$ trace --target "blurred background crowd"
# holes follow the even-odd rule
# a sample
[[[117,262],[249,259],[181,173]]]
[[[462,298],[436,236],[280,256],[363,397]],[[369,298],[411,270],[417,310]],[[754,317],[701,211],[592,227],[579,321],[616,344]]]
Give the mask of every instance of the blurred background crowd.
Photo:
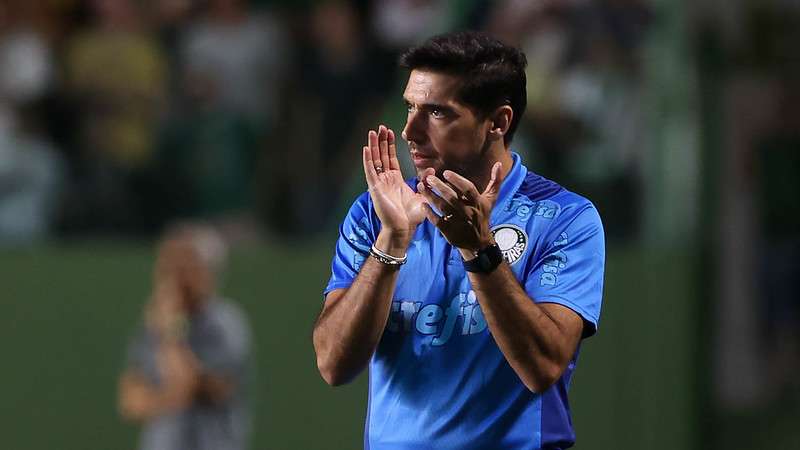
[[[366,130],[387,114],[402,126],[401,78],[395,65],[398,53],[428,36],[458,28],[484,29],[525,49],[530,59],[530,109],[518,150],[528,153],[540,171],[588,193],[604,206],[620,195],[631,199],[627,206],[606,214],[616,238],[637,235],[643,139],[641,47],[651,18],[650,8],[640,1],[422,1],[400,0],[301,2],[226,0],[155,0],[27,1],[7,0],[0,9],[0,109],[3,156],[3,201],[0,242],[28,242],[48,236],[107,235],[153,235],[175,218],[196,217],[219,222],[239,232],[308,233],[328,229],[334,213],[358,167],[355,157]]]
[[[271,340],[281,338],[302,360],[283,375],[290,381],[311,368],[307,329],[316,312],[338,223],[356,193],[364,189],[358,156],[368,129],[384,122],[399,132],[406,116],[401,96],[406,76],[395,67],[398,53],[432,35],[455,29],[482,29],[523,49],[528,56],[528,109],[512,147],[531,169],[593,200],[603,217],[610,249],[604,324],[577,377],[577,401],[578,448],[800,448],[795,422],[800,415],[800,297],[795,283],[800,276],[800,41],[800,3],[792,0],[301,0],[1,0],[0,5],[0,263],[8,269],[11,306],[39,318],[32,296],[42,271],[98,270],[95,259],[62,247],[79,241],[98,251],[96,242],[151,242],[173,221],[191,219],[213,224],[234,247],[230,287],[248,310],[270,384],[281,380],[280,360],[285,357]],[[265,425],[274,436],[256,435],[255,442],[280,448],[343,448],[358,440],[363,415],[362,386],[349,393],[356,416],[342,426],[357,428],[330,446],[313,446],[313,436],[282,436],[280,426]],[[275,321],[263,299],[277,292],[299,297],[280,300],[305,313],[285,312],[301,328],[258,334],[263,321]],[[110,260],[132,262],[103,276],[135,285],[148,283],[137,269],[147,257],[123,245],[108,252]],[[118,330],[104,330],[119,350],[139,304],[134,300]],[[261,283],[267,267],[296,272]],[[291,422],[328,423],[312,415],[294,413]],[[281,394],[262,389],[264,403],[281,405]],[[318,404],[343,399],[317,391]],[[295,267],[280,261],[296,255],[306,260]],[[281,422],[268,412],[256,415],[258,421]],[[74,272],[60,289],[81,278]],[[593,416],[617,408],[600,420]]]

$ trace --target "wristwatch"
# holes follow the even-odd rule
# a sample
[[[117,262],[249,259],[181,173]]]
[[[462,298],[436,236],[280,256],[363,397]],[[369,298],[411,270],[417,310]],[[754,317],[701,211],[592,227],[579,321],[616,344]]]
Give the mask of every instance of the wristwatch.
[[[498,245],[496,243],[480,249],[477,253],[475,258],[463,262],[464,268],[466,271],[476,273],[490,273],[496,269],[503,261],[503,255]]]

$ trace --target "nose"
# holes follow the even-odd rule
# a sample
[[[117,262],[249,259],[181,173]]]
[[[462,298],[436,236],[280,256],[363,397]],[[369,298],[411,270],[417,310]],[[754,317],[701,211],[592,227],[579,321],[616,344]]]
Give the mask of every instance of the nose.
[[[424,141],[424,124],[422,118],[424,117],[417,111],[409,111],[407,117],[407,121],[401,133],[402,138],[407,141],[412,141],[419,143]]]

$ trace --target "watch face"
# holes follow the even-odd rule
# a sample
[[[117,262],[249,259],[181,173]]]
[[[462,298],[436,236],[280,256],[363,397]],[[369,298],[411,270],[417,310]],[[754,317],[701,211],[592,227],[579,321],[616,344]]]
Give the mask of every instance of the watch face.
[[[507,224],[503,224],[495,227],[491,230],[495,240],[503,255],[508,264],[512,265],[518,261],[524,253],[527,248],[528,242],[527,236],[522,229],[514,225]]]

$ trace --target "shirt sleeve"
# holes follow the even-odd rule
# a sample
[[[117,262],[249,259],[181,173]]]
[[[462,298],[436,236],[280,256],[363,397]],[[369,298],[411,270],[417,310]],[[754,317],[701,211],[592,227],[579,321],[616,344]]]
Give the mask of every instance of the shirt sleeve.
[[[145,331],[142,327],[137,327],[132,335],[128,338],[125,356],[125,368],[134,370],[143,371],[148,364],[148,354],[150,350],[148,347],[147,338]]]
[[[158,371],[155,354],[155,344],[152,338],[146,329],[144,325],[139,325],[128,339],[125,355],[124,368],[126,370],[133,371],[144,377],[152,383],[157,384],[160,378]]]
[[[581,316],[585,323],[584,338],[593,335],[597,330],[601,308],[603,287],[605,256],[605,240],[601,221],[598,212],[591,204],[587,204],[576,213],[554,225],[548,236],[545,249],[529,270],[525,283],[526,292],[538,303],[558,303],[571,309]]]
[[[324,291],[325,296],[332,290],[349,287],[353,282],[365,260],[369,256],[369,251],[377,236],[376,226],[378,221],[372,210],[369,200],[369,193],[364,193],[353,204],[340,227],[331,269],[332,274]]]
[[[201,357],[204,371],[216,375],[223,375],[240,381],[245,377],[250,360],[251,348],[251,336],[249,324],[242,310],[232,303],[226,300],[214,305],[215,310],[215,321],[217,326],[212,339],[208,339],[207,344],[211,348],[206,348]]]

